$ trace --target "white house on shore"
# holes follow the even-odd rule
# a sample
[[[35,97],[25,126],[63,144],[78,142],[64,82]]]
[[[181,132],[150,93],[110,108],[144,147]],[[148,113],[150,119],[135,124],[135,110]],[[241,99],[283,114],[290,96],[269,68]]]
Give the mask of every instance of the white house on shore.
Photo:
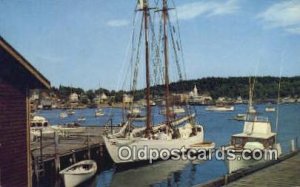
[[[196,84],[191,92],[189,92],[189,103],[192,104],[206,104],[212,101],[212,97],[208,95],[202,94],[204,95],[199,95],[198,92],[198,88],[197,90]]]
[[[69,97],[69,101],[73,103],[77,103],[79,100],[79,95],[76,93],[71,93]]]

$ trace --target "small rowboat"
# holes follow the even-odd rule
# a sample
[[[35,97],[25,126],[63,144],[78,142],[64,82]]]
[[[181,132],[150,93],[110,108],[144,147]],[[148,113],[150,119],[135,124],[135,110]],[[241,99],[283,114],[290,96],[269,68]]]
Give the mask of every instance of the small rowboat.
[[[91,160],[83,160],[59,172],[62,177],[63,177],[64,181],[65,187],[73,187],[78,185],[94,176],[97,170],[97,165],[95,161]]]

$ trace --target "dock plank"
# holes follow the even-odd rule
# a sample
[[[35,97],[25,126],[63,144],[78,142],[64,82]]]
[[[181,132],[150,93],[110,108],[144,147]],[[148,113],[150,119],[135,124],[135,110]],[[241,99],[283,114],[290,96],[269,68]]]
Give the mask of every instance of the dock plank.
[[[275,186],[273,187],[280,186],[300,186],[300,153],[298,153],[298,154],[290,158],[272,166],[268,167],[249,175],[242,178],[227,185],[225,186],[227,187],[231,187],[252,186]]]
[[[104,132],[105,129],[102,127],[86,127],[86,132],[82,133],[70,134],[70,136],[66,137],[61,137],[59,138],[59,142],[56,147],[56,150],[55,147],[55,142],[54,133],[53,136],[44,137],[42,143],[42,147],[43,159],[45,160],[54,158],[55,154],[61,155],[82,149],[87,149],[88,145],[92,147],[92,146],[96,145],[103,144],[103,140],[102,136]],[[40,143],[37,141],[31,143],[31,146],[32,154],[34,158],[40,156]],[[118,127],[113,128],[117,130]]]

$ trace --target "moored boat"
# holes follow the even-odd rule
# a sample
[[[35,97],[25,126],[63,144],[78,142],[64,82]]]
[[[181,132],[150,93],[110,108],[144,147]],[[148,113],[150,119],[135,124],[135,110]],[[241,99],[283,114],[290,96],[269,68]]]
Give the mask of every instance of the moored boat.
[[[229,157],[228,150],[234,155],[234,160],[227,159],[226,161],[228,168],[228,172],[231,173],[237,170],[262,162],[277,159],[281,153],[281,149],[280,144],[277,144],[275,140],[277,134],[271,131],[271,123],[267,120],[269,119],[256,116],[248,116],[244,124],[244,129],[242,133],[232,135],[231,140],[231,144],[225,147],[225,152]],[[256,154],[263,154],[261,159],[257,160],[252,158],[242,158],[243,151],[248,150],[248,155],[253,156],[257,150],[261,150],[262,152]],[[277,152],[269,155],[269,150],[274,150]]]
[[[61,135],[64,136],[68,136],[73,133],[82,133],[86,131],[86,128],[85,127],[81,127],[80,124],[76,123],[67,123],[69,124],[59,125],[53,125],[50,127]]]
[[[50,126],[49,123],[45,117],[41,116],[34,116],[30,122],[30,133],[31,139],[32,141],[36,139],[36,138],[41,136],[41,135],[45,136],[46,135],[53,135],[54,131]]]
[[[60,118],[67,118],[68,116],[67,112],[61,112],[60,114]]]
[[[268,112],[275,112],[276,110],[276,108],[270,104],[269,104],[265,107],[265,111]]]
[[[230,105],[220,104],[216,104],[218,105],[211,106],[207,106],[205,109],[208,111],[216,111],[223,112],[230,111],[234,111],[234,106]]]
[[[179,106],[172,106],[174,107],[170,107],[169,110],[172,116],[173,113],[173,115],[176,114],[180,114],[185,113],[185,109],[183,107]],[[160,114],[166,115],[166,108],[163,108],[160,112]]]
[[[137,6],[138,12],[142,17],[141,21],[143,27],[139,27],[140,31],[139,36],[144,36],[144,40],[139,39],[137,45],[139,49],[143,40],[145,46],[145,81],[146,87],[145,91],[146,111],[146,118],[144,127],[135,128],[135,126],[130,119],[126,121],[118,133],[106,133],[103,137],[106,147],[113,161],[118,164],[123,163],[136,162],[144,160],[151,160],[150,152],[146,153],[143,158],[132,156],[122,160],[119,150],[125,146],[130,150],[149,149],[157,150],[158,152],[162,150],[182,149],[183,148],[188,149],[192,148],[206,150],[214,148],[215,143],[205,144],[204,137],[204,129],[202,125],[198,124],[195,115],[194,111],[187,111],[186,114],[178,116],[172,114],[172,108],[176,104],[171,95],[169,87],[170,84],[169,79],[169,52],[173,50],[168,50],[168,38],[170,34],[168,28],[173,34],[175,28],[170,21],[168,11],[171,10],[168,6],[168,0],[161,1],[161,11],[153,11],[148,0],[139,0]],[[155,118],[162,120],[160,116],[154,114],[151,102],[151,89],[151,79],[154,85],[164,83],[164,98],[163,98],[165,110],[164,117],[164,121],[155,120]],[[157,24],[161,23],[161,27],[163,31],[160,38],[154,38],[150,41],[149,31],[155,31],[153,24],[150,24],[152,18],[151,15],[158,12],[160,20],[151,22]],[[131,62],[133,70],[133,82],[130,87],[133,94],[135,93],[137,83],[138,67],[140,63],[140,58],[135,58],[136,62]],[[161,81],[156,79],[150,71],[159,66],[160,68],[155,71],[164,70]],[[170,43],[174,50],[181,48],[181,46]],[[162,49],[154,42],[160,39]],[[138,48],[133,55],[134,56],[141,55]],[[159,155],[155,160],[163,159],[164,155]],[[135,101],[133,96],[129,103]],[[154,46],[155,49],[151,50],[149,46]],[[179,78],[182,79],[182,75],[179,71]],[[172,64],[178,65],[177,61]],[[178,51],[174,52],[175,57]],[[152,69],[149,65],[153,65]],[[152,53],[153,58],[150,57]],[[157,54],[161,51],[161,54]]]
[[[268,118],[264,117],[258,116],[252,104],[253,93],[254,87],[254,81],[249,77],[249,83],[250,87],[249,92],[249,104],[247,113],[244,122],[244,127],[242,133],[235,134],[231,136],[231,144],[225,147],[225,152],[227,156],[226,162],[228,167],[228,172],[231,173],[238,170],[263,162],[276,159],[281,155],[281,148],[280,144],[276,142],[277,133],[272,132],[272,126]],[[262,157],[259,159],[253,159],[258,157],[258,156]],[[245,159],[245,154],[247,157]],[[230,159],[228,158],[234,156]],[[247,155],[245,153],[246,150]]]
[[[69,109],[65,112],[69,115],[74,115],[75,113],[76,112],[72,109]]]
[[[104,113],[102,109],[101,108],[97,108],[99,109],[96,109],[95,113],[95,117],[105,116],[104,115]]]
[[[245,121],[247,116],[247,114],[237,114],[234,118],[235,120],[240,121]]]
[[[77,120],[77,121],[82,122],[86,121],[86,118],[84,116],[80,116]]]
[[[58,173],[62,176],[62,177],[64,181],[65,187],[74,187],[80,184],[94,176],[97,170],[97,165],[95,161],[91,160],[84,160],[82,161],[81,161],[68,167]]]

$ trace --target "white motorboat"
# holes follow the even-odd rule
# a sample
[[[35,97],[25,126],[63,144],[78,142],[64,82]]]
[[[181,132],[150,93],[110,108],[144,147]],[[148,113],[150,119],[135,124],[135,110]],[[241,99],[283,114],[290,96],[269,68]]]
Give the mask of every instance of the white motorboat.
[[[244,123],[244,129],[242,133],[232,135],[231,140],[231,144],[225,147],[226,152],[229,151],[233,151],[234,153],[235,159],[231,160],[226,160],[228,167],[228,172],[231,173],[235,171],[255,164],[273,159],[276,159],[274,155],[268,155],[266,151],[268,150],[277,149],[276,157],[280,156],[281,152],[281,146],[275,142],[276,137],[276,133],[271,131],[271,125],[267,118],[263,118],[256,116],[248,116],[246,121]],[[264,151],[261,153],[265,154],[261,160],[250,159],[246,159],[242,158],[242,150],[250,150],[249,155],[253,154],[253,151],[258,149]]]
[[[237,114],[234,118],[235,120],[240,121],[245,121],[247,116],[247,114]]]
[[[64,181],[65,187],[74,187],[80,184],[94,176],[97,170],[97,165],[95,161],[91,160],[83,160],[59,172],[62,177]]]
[[[41,135],[45,136],[50,134],[53,135],[54,131],[49,125],[49,123],[46,119],[45,117],[41,116],[34,116],[30,122],[30,128],[31,134],[30,132],[31,138],[31,140],[33,140],[37,137],[40,137]]]
[[[214,111],[223,112],[230,111],[234,111],[235,107],[234,109],[234,106],[230,105],[222,105],[224,104],[220,105],[208,106],[205,108],[207,111]]]
[[[265,110],[267,112],[275,112],[276,111],[275,107],[266,107]]]
[[[74,115],[75,113],[76,112],[72,109],[69,109],[65,112],[69,115]]]
[[[60,125],[54,125],[50,127],[57,132],[62,136],[68,136],[73,133],[82,133],[86,131],[86,128],[85,127],[81,127],[79,124],[75,123],[68,123],[70,124]]]
[[[143,113],[142,112],[140,108],[136,107],[133,108],[127,111],[127,118],[128,120],[137,121],[144,121],[146,120],[146,116],[141,114]]]
[[[44,127],[48,127],[49,123],[46,119],[45,117],[41,116],[33,116],[32,120],[30,122],[32,128]]]
[[[270,104],[268,104],[265,109],[266,112],[275,112],[276,110],[276,108]]]
[[[150,5],[150,1],[146,0],[140,0],[137,5],[138,9],[137,14],[141,14],[143,27],[138,27],[140,32],[139,36],[144,36],[144,39],[138,40],[137,46],[141,49],[141,42],[144,42],[145,46],[144,48],[146,83],[145,95],[146,107],[146,118],[144,127],[134,128],[134,125],[129,118],[119,132],[111,134],[107,133],[103,138],[108,152],[115,163],[122,163],[135,162],[143,160],[150,160],[149,152],[144,155],[144,158],[139,158],[134,156],[127,159],[121,159],[119,153],[119,149],[125,146],[132,150],[135,149],[137,150],[146,148],[151,149],[155,149],[158,151],[164,150],[179,149],[184,148],[188,149],[190,148],[206,150],[214,148],[215,144],[213,143],[206,143],[204,140],[204,128],[196,122],[195,114],[191,111],[187,112],[187,114],[179,116],[172,116],[172,100],[169,88],[169,52],[173,50],[168,50],[168,35],[170,35],[167,29],[175,29],[175,27],[168,27],[173,24],[169,21],[173,19],[165,19],[171,14],[168,14],[169,9],[167,0],[161,1],[162,11],[157,11],[162,16],[155,16],[160,19],[165,18],[161,20],[153,21],[154,24],[162,23],[162,27],[164,31],[161,38],[156,38],[161,42],[161,46],[155,43],[156,39],[150,40],[148,35],[150,30],[153,29],[154,25],[150,24],[150,15],[154,13]],[[165,119],[163,122],[159,123],[154,120],[155,116],[151,106],[151,81],[158,81],[152,83],[155,85],[162,84],[152,76],[153,80],[149,76],[156,73],[151,71],[158,66],[162,67],[156,71],[164,69],[163,75],[164,89],[165,115]],[[130,63],[132,65],[133,73],[133,83],[130,89],[135,93],[138,77],[138,67],[140,62],[139,58],[135,58],[136,60]],[[133,56],[140,55],[139,49],[133,50]],[[169,44],[177,51],[179,46],[174,43]],[[182,78],[182,74],[179,71],[179,78]],[[163,159],[161,154],[157,159]],[[149,46],[156,48],[152,51]],[[161,54],[154,53],[162,51]],[[164,49],[158,49],[160,46]],[[156,62],[153,61],[159,59],[161,59]],[[153,64],[153,68],[149,67]],[[175,61],[172,65],[175,66]],[[155,126],[154,122],[158,123]]]
[[[101,108],[97,108],[99,109],[96,109],[95,113],[95,117],[105,116],[104,115],[104,113],[102,109]]]
[[[175,114],[181,114],[186,112],[184,108],[180,106],[172,106],[174,107],[169,107],[170,113],[174,115]],[[163,108],[160,112],[160,114],[166,115],[166,108]]]
[[[86,118],[84,116],[80,116],[77,120],[77,121],[82,122],[86,121]]]
[[[63,118],[61,119],[66,118],[68,117],[68,116],[67,112],[61,112],[60,114],[60,118]]]
[[[128,114],[135,115],[141,114],[141,112],[140,108],[135,107],[127,111]]]
[[[254,85],[250,78],[249,107],[244,124],[244,128],[242,133],[232,135],[231,140],[231,144],[225,147],[225,152],[229,157],[229,150],[232,157],[233,154],[234,159],[226,159],[227,164],[229,173],[251,166],[258,163],[270,160],[277,159],[277,157],[281,155],[281,149],[280,144],[276,143],[276,137],[277,133],[272,132],[271,124],[268,118],[258,116],[254,109],[253,111],[252,101]],[[257,150],[261,150],[261,153],[263,158],[259,160],[253,159],[253,153],[257,151]],[[242,152],[246,150],[248,151],[248,156],[252,154],[252,157],[246,159],[242,157]],[[275,154],[268,154],[268,150],[275,150]]]

